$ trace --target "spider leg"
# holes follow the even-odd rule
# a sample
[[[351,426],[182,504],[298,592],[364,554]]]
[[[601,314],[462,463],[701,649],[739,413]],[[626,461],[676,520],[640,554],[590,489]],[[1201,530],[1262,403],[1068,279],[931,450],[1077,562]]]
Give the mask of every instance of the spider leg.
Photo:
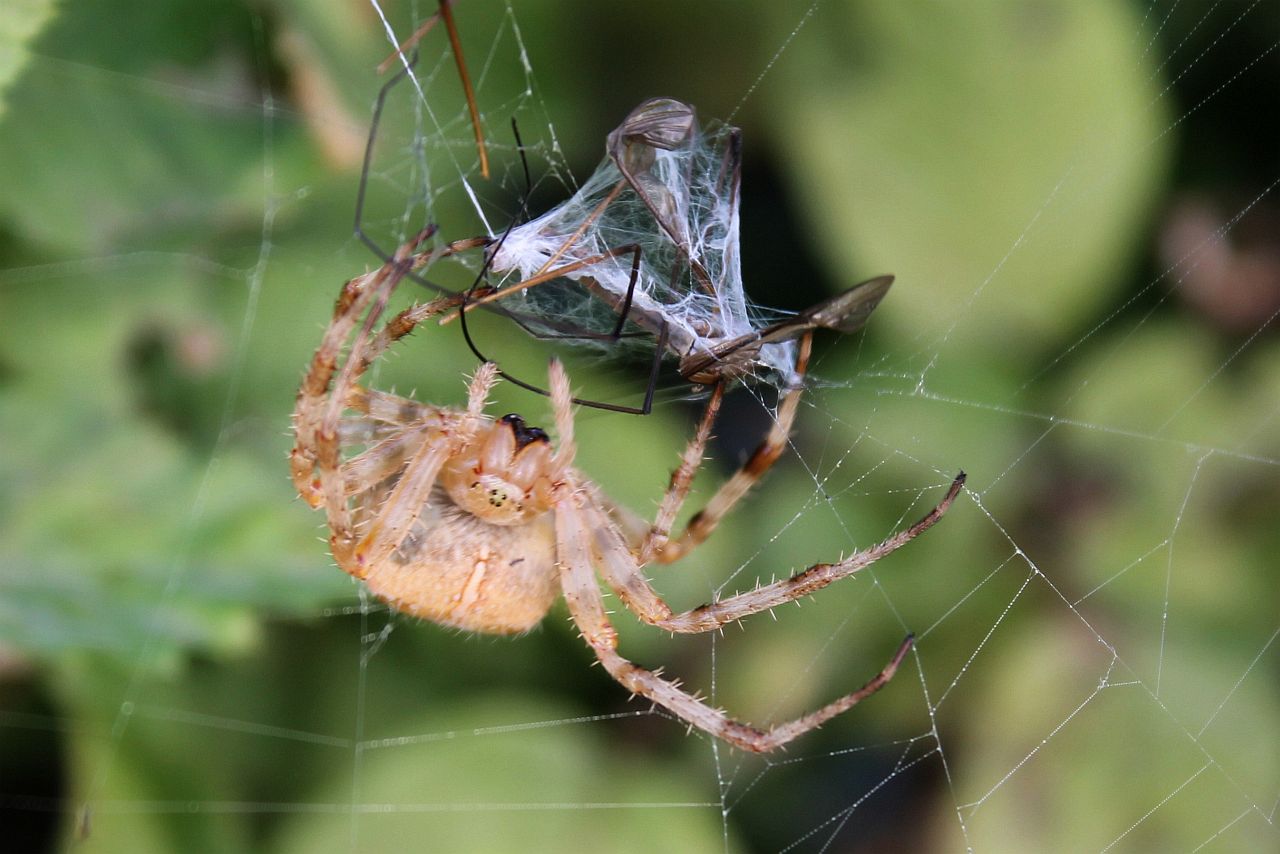
[[[462,295],[446,295],[425,303],[416,303],[400,312],[382,328],[362,355],[355,371],[357,377],[363,375],[368,369],[389,347],[409,333],[421,322],[461,303]]]
[[[715,418],[718,401],[713,395],[698,431],[688,448],[681,466],[673,476],[654,524],[640,546],[641,562],[671,563],[681,558],[710,536],[724,516],[742,499],[784,452],[797,413],[803,387],[798,385],[786,393],[779,406],[777,415],[765,438],[743,465],[723,484],[702,509],[691,518],[679,538],[668,540],[670,525],[685,498],[710,431],[710,422]],[[806,373],[812,346],[812,332],[801,337],[795,370],[801,381]],[[692,458],[693,462],[686,478],[681,476]]]
[[[357,541],[354,529],[340,530],[332,524],[331,546],[335,559],[346,571],[361,579],[366,577],[370,568],[383,562],[398,548],[421,513],[444,462],[469,441],[480,420],[488,393],[497,380],[496,367],[491,363],[486,363],[478,370],[469,387],[468,416],[455,432],[437,437],[435,441],[424,441],[405,467],[402,474],[388,495],[378,515],[371,518],[370,524]],[[322,471],[321,477],[345,487],[340,471]],[[345,490],[341,502],[346,509]]]
[[[351,548],[356,540],[355,527],[341,469],[341,415],[346,406],[347,392],[369,364],[364,358],[372,330],[383,312],[392,293],[409,268],[413,250],[432,233],[429,228],[398,249],[395,256],[372,275],[351,280],[339,296],[333,321],[313,362],[314,368],[333,336],[332,352],[328,353],[318,377],[314,409],[305,420],[312,423],[308,432],[298,425],[295,452],[300,451],[304,463],[309,452],[312,456],[313,496],[298,490],[309,501],[317,496],[325,508],[331,531],[330,543],[335,558],[342,567],[353,566]],[[341,371],[337,371],[336,358],[343,342],[359,322],[360,326]],[[349,570],[358,577],[364,577],[361,570]]]
[[[953,481],[942,501],[917,522],[879,543],[831,564],[816,564],[788,578],[681,613],[672,615],[665,603],[648,614],[636,609],[639,616],[646,621],[673,632],[694,633],[713,630],[725,624],[808,595],[840,579],[854,574],[900,548],[940,521],[963,487],[966,476],[962,471]],[[607,577],[643,578],[632,557],[630,567],[620,561],[621,556],[630,552],[608,547],[606,559],[614,564]],[[636,603],[644,603],[645,599],[635,599]]]
[[[413,254],[418,246],[435,231],[430,226],[398,249],[395,255],[377,270],[348,280],[336,301],[332,319],[312,359],[298,393],[294,414],[295,444],[290,453],[291,476],[299,495],[313,507],[319,507],[325,500],[316,471],[323,453],[326,462],[337,466],[340,438],[335,426],[349,395],[336,390],[354,388],[354,383],[386,348],[412,330],[417,323],[456,304],[461,298],[451,295],[405,309],[384,327],[371,343],[367,338],[395,286],[423,256]],[[368,309],[362,330],[337,378],[339,358],[344,344],[356,328]],[[331,397],[328,393],[331,385],[336,391]]]
[[[617,634],[606,615],[604,603],[590,560],[591,545],[581,509],[573,505],[574,499],[571,495],[556,507],[556,532],[562,587],[571,615],[598,659],[614,679],[633,692],[662,706],[687,723],[744,750],[763,753],[777,749],[804,733],[816,728],[877,691],[891,679],[914,642],[909,635],[885,667],[861,688],[813,712],[764,730],[733,720],[722,710],[711,707],[697,697],[681,689],[678,684],[627,660],[617,652]]]
[[[475,427],[488,392],[497,378],[493,365],[483,365],[471,383],[468,414],[461,428],[437,441],[426,441],[419,431],[412,431],[422,444],[414,454],[407,454],[407,440],[388,439],[344,464],[342,458],[343,410],[369,404],[370,395],[354,384],[384,350],[426,318],[456,303],[457,297],[448,296],[404,310],[373,335],[374,329],[394,290],[415,261],[414,251],[431,233],[430,228],[399,249],[393,259],[374,273],[351,280],[340,294],[331,323],[305,377],[295,411],[296,442],[291,454],[291,471],[300,494],[312,506],[325,506],[331,529],[331,547],[337,563],[357,578],[364,578],[368,567],[385,560],[400,544],[419,515],[442,464]],[[360,535],[350,503],[351,485],[359,473],[393,472],[407,456],[402,475],[388,495],[383,510]],[[337,366],[343,343],[359,327],[341,370]],[[377,406],[389,409],[390,396],[379,396]],[[397,421],[412,413],[406,413],[401,402]]]
[[[854,574],[905,545],[938,522],[948,510],[964,484],[965,475],[962,471],[955,479],[942,501],[917,522],[877,544],[832,564],[816,564],[788,578],[678,614],[659,596],[645,577],[636,554],[626,545],[623,533],[607,515],[597,493],[591,492],[594,505],[589,512],[591,517],[594,553],[598,558],[602,575],[624,604],[646,623],[677,633],[698,633],[714,630],[725,624],[810,594],[840,579]]]
[[[372,446],[362,453],[348,459],[342,465],[341,470],[347,496],[355,495],[383,481],[405,467],[411,450],[427,441],[433,432],[438,432],[443,425],[439,418],[435,423],[425,424],[416,429],[403,429]]]
[[[553,461],[553,468],[562,469],[572,465],[576,452],[573,414],[572,409],[574,401],[568,378],[562,363],[557,359],[552,359],[549,368],[550,395],[557,435],[557,447]]]
[[[638,278],[641,255],[641,247],[637,244],[629,243],[553,268],[544,267],[532,276],[507,287],[491,291],[478,298],[468,300],[461,311],[469,311],[513,294],[556,279],[611,259],[630,254],[632,258],[631,271],[627,290],[621,302],[613,306],[619,310],[619,320],[612,332],[596,334],[586,333],[566,337],[616,340],[620,336],[632,304],[635,285]],[[595,286],[592,291],[613,302],[616,296]],[[457,313],[444,317],[441,323],[447,323],[456,318]]]
[[[381,513],[370,518],[370,523],[360,537],[352,527],[342,531],[331,523],[332,533],[330,543],[336,562],[344,569],[359,579],[366,578],[370,568],[383,562],[400,545],[425,505],[431,489],[443,464],[454,449],[451,441],[423,442],[416,456],[411,459],[383,505]],[[345,506],[346,496],[344,488],[343,501]]]
[[[299,494],[314,508],[324,502],[318,478],[313,475],[317,466],[320,427],[331,416],[334,403],[359,409],[362,402],[378,409],[375,418],[401,424],[420,420],[426,407],[403,398],[361,389],[354,384],[387,349],[425,320],[462,302],[462,295],[446,295],[425,303],[416,303],[403,310],[387,323],[371,341],[366,339],[368,331],[381,313],[380,307],[366,319],[364,333],[353,347],[337,383],[348,388],[347,394],[336,394],[332,400],[325,396],[334,380],[342,347],[371,303],[380,296],[383,304],[393,288],[408,271],[443,255],[472,247],[469,241],[458,241],[433,252],[414,254],[414,249],[434,231],[429,228],[405,245],[380,269],[350,280],[344,287],[336,303],[333,318],[314,356],[299,392],[294,415],[296,441],[290,455],[292,477]],[[398,416],[392,419],[382,419],[394,409]],[[337,458],[334,452],[325,452],[329,462]]]
[[[438,416],[441,411],[440,407],[425,404],[415,400],[384,392],[359,386],[354,386],[348,391],[346,403],[348,407],[367,416],[375,421],[390,425],[409,426],[420,423],[425,419]]]
[[[322,453],[336,464],[338,439],[335,430],[325,431],[323,427],[330,402],[327,394],[334,379],[343,345],[355,328],[361,315],[381,290],[398,275],[404,275],[394,259],[377,270],[349,280],[343,288],[336,302],[333,317],[312,359],[299,390],[293,416],[296,441],[290,453],[291,476],[301,497],[314,507],[320,506],[324,500],[319,482],[314,475]],[[397,255],[401,262],[408,254],[403,247]],[[321,433],[333,433],[322,440]]]
[[[667,546],[671,527],[690,490],[693,479],[703,460],[706,446],[711,434],[711,428],[718,414],[723,396],[724,383],[716,383],[694,436],[687,445],[682,455],[680,464],[671,474],[668,487],[662,498],[653,523],[645,533],[638,551],[640,565],[652,563],[655,556]]]

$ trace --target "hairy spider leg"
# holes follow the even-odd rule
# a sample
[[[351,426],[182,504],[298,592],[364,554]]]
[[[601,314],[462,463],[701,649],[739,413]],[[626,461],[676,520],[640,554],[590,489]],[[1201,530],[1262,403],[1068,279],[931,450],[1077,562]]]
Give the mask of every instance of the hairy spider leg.
[[[640,564],[617,530],[598,525],[594,528],[597,547],[602,559],[601,572],[610,586],[617,590],[624,603],[646,623],[677,633],[702,633],[816,592],[836,581],[854,574],[899,549],[939,522],[950,508],[963,487],[967,476],[962,471],[952,482],[943,499],[914,524],[865,549],[833,563],[815,564],[787,578],[676,614],[658,595],[644,577]],[[598,518],[591,521],[598,523],[604,520]]]
[[[709,537],[724,516],[743,498],[784,452],[796,416],[811,353],[813,335],[811,331],[801,336],[796,363],[797,385],[786,393],[779,405],[777,414],[765,438],[746,461],[717,491],[702,509],[690,519],[680,537],[672,542],[669,538],[671,524],[687,496],[693,472],[682,478],[676,476],[692,462],[702,460],[710,431],[710,423],[717,415],[711,403],[719,403],[713,399],[707,407],[702,424],[686,449],[681,467],[672,478],[671,485],[663,499],[658,516],[640,544],[639,553],[642,563],[652,562],[670,563],[684,556]]]
[[[608,617],[592,563],[597,564],[605,581],[629,610],[646,622],[673,632],[702,633],[807,595],[856,572],[905,545],[938,522],[953,503],[966,480],[963,471],[955,479],[943,500],[918,522],[878,544],[833,564],[816,564],[790,578],[675,615],[647,581],[637,558],[603,509],[596,490],[584,483],[568,483],[556,505],[556,534],[562,589],[573,619],[600,662],[618,682],[706,732],[745,750],[761,753],[772,751],[856,705],[888,683],[915,642],[909,633],[884,668],[860,688],[815,711],[764,730],[737,721],[668,680],[623,658],[617,651],[618,636]],[[568,466],[573,456],[571,399],[567,379],[559,362],[551,363],[552,402],[561,443],[557,456]]]
[[[668,542],[670,529],[691,488],[692,482],[704,458],[705,447],[711,435],[711,430],[719,411],[724,392],[724,382],[716,382],[694,436],[687,444],[678,466],[671,474],[668,486],[661,500],[653,522],[648,528],[638,552],[640,563],[645,564],[652,562],[654,555]]]
[[[766,437],[743,465],[726,481],[703,509],[693,516],[679,539],[671,542],[670,529],[689,492],[694,477],[701,464],[723,398],[724,382],[719,380],[712,388],[712,392],[694,435],[687,444],[678,466],[672,473],[653,522],[637,538],[636,552],[641,566],[652,562],[671,563],[686,555],[709,536],[724,516],[742,499],[782,454],[796,416],[803,387],[799,384],[788,392],[779,405],[777,415]],[[796,374],[801,383],[806,374],[812,346],[812,331],[803,336],[797,353]],[[631,521],[629,512],[619,508],[615,512],[626,521]]]
[[[915,640],[908,633],[886,666],[862,687],[809,714],[764,730],[732,720],[724,711],[710,707],[672,682],[619,656],[616,634],[604,613],[604,605],[587,555],[593,551],[599,555],[601,575],[627,608],[651,625],[679,633],[702,633],[800,598],[854,573],[906,544],[940,520],[958,493],[965,479],[960,475],[940,503],[915,524],[872,547],[834,564],[817,564],[785,580],[675,615],[648,583],[634,555],[607,519],[580,508],[557,513],[557,534],[562,564],[562,584],[570,611],[599,660],[617,681],[713,735],[751,752],[769,752],[851,708],[890,681]],[[586,540],[591,546],[573,545],[575,540]]]
[[[331,547],[336,561],[355,577],[365,579],[370,568],[380,565],[399,547],[417,520],[435,484],[444,462],[469,443],[481,420],[488,393],[497,379],[496,367],[487,363],[480,366],[469,385],[467,417],[458,429],[435,434],[414,453],[382,504],[380,513],[372,518],[366,530],[357,539],[354,530],[343,532],[346,536],[341,538],[331,523]],[[345,488],[340,474],[322,470],[321,477],[333,477]]]
[[[324,506],[331,522],[330,546],[338,563],[358,578],[364,578],[368,569],[386,559],[403,541],[429,493],[445,460],[467,441],[481,417],[488,392],[497,379],[495,366],[483,364],[469,387],[468,418],[460,429],[445,433],[439,424],[426,423],[418,430],[391,437],[343,464],[341,460],[342,411],[353,402],[371,398],[354,384],[381,351],[423,319],[457,304],[457,297],[447,297],[402,311],[374,337],[372,332],[398,283],[411,265],[414,249],[432,233],[429,228],[399,249],[391,261],[377,271],[349,281],[338,300],[333,321],[302,384],[295,415],[298,439],[291,454],[291,472],[302,496],[313,506]],[[356,531],[349,500],[361,471],[394,471],[402,466],[404,470],[383,504],[385,510],[363,533]],[[344,341],[356,327],[362,312],[365,316],[340,372],[336,364]],[[308,451],[307,440],[313,442],[314,452]],[[324,397],[332,382],[334,393]],[[417,449],[408,454],[416,439]]]
[[[959,472],[942,501],[916,523],[876,545],[833,564],[817,564],[786,580],[675,616],[646,582],[638,589],[629,580],[643,577],[638,568],[652,562],[671,563],[685,556],[709,537],[722,520],[784,452],[803,389],[799,386],[788,393],[767,436],[747,461],[718,489],[704,508],[692,517],[678,540],[667,540],[670,527],[685,498],[703,455],[720,402],[720,395],[714,392],[695,434],[686,447],[680,466],[674,471],[654,521],[635,550],[621,540],[601,546],[608,555],[634,555],[610,567],[607,560],[603,572],[612,585],[620,585],[631,593],[624,599],[643,620],[675,632],[702,632],[819,589],[835,580],[854,573],[899,548],[937,523],[951,506],[966,480],[965,472]],[[811,352],[812,332],[802,337],[796,371],[803,379]]]
[[[398,262],[394,257],[377,270],[349,280],[344,286],[335,304],[332,320],[311,360],[296,399],[294,415],[296,441],[290,455],[291,476],[299,493],[313,508],[323,504],[318,482],[313,478],[318,447],[317,432],[329,404],[326,394],[334,377],[343,345],[354,329],[361,315],[391,277],[403,275],[403,267],[413,251],[433,232],[427,228],[397,252]],[[336,434],[332,439],[336,444]]]

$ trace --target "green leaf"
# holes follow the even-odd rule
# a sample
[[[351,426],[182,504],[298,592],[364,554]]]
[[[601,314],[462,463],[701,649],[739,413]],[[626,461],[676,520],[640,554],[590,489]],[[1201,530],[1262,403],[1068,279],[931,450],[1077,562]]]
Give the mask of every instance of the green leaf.
[[[350,762],[333,767],[334,773],[318,780],[306,803],[318,806],[288,820],[274,849],[284,854],[329,849],[338,838],[353,851],[410,850],[429,838],[431,850],[481,852],[552,852],[565,850],[567,844],[616,852],[652,852],[660,839],[662,849],[690,851],[733,850],[723,834],[719,805],[706,803],[705,791],[670,761],[618,748],[601,752],[573,726],[542,726],[488,734],[476,729],[484,721],[509,721],[514,708],[525,721],[556,721],[572,716],[569,709],[530,702],[527,696],[490,695],[459,707],[436,703],[430,712],[406,723],[403,732],[453,734],[364,750],[355,775]]]
[[[133,661],[145,647],[162,662],[185,649],[226,650],[242,648],[254,638],[255,612],[309,612],[351,589],[349,580],[329,564],[315,526],[320,521],[294,499],[284,466],[289,386],[274,390],[276,423],[246,431],[230,396],[235,373],[236,325],[223,325],[203,302],[210,297],[209,281],[179,264],[98,271],[89,290],[78,277],[12,283],[4,292],[9,334],[0,351],[8,373],[0,401],[0,429],[7,438],[0,470],[0,582],[7,594],[0,609],[0,643],[40,659],[88,648]],[[173,348],[155,357],[165,369],[152,372],[138,360],[137,343],[161,333]],[[191,423],[178,417],[186,410],[200,414]]]
[[[55,10],[55,0],[12,0],[7,4],[5,15],[0,16],[0,119],[4,116],[8,103],[5,93],[30,60],[31,54],[26,45],[52,20]]]
[[[1101,0],[943,5],[922,16],[914,5],[880,0],[831,8],[811,36],[822,44],[778,64],[787,85],[774,85],[777,137],[820,250],[841,282],[892,271],[899,279],[877,316],[907,342],[918,330],[948,332],[948,343],[992,350],[1007,360],[1011,346],[1036,347],[1080,323],[1106,299],[1109,286],[1135,255],[1136,235],[1168,158],[1167,102],[1133,32],[1136,25],[1129,4]]]

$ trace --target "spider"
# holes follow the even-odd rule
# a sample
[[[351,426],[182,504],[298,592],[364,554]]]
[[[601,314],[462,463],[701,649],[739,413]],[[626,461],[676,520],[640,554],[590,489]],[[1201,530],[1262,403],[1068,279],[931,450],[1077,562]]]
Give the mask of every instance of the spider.
[[[294,415],[295,444],[290,455],[291,476],[303,500],[326,511],[332,553],[338,565],[397,611],[463,630],[497,634],[521,633],[537,625],[562,594],[575,624],[601,664],[617,682],[693,726],[746,751],[766,753],[817,727],[877,691],[891,679],[914,642],[909,634],[883,669],[859,689],[807,715],[764,729],[739,722],[670,681],[621,657],[596,574],[640,620],[671,632],[704,633],[811,593],[860,570],[902,546],[940,520],[963,486],[965,474],[956,477],[942,501],[919,521],[878,544],[833,563],[819,563],[784,580],[678,613],[662,600],[643,575],[646,564],[674,562],[706,539],[784,451],[803,390],[797,385],[784,392],[775,421],[761,445],[676,537],[670,531],[698,468],[720,406],[724,384],[717,382],[651,524],[613,505],[599,486],[574,467],[574,415],[569,380],[559,361],[549,363],[549,384],[556,441],[515,414],[494,419],[485,413],[488,394],[499,378],[495,365],[485,362],[470,380],[465,410],[424,403],[358,385],[360,378],[389,347],[423,321],[459,306],[462,295],[447,295],[408,307],[374,332],[395,288],[411,268],[430,261],[415,251],[431,234],[430,228],[399,249],[383,267],[347,282],[299,390]],[[810,356],[812,332],[801,336],[795,370],[803,377]]]

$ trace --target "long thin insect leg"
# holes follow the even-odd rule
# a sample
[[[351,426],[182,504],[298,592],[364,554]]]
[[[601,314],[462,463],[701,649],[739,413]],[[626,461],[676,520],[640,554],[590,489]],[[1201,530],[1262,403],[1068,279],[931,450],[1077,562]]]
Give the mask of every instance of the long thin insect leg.
[[[488,181],[490,175],[486,147],[475,97],[470,78],[466,68],[463,52],[451,9],[451,0],[439,0],[440,14],[445,24],[464,91],[478,150],[481,175]]]
[[[485,292],[482,287],[494,257],[513,228],[527,217],[529,199],[532,193],[532,181],[525,148],[516,121],[512,119],[513,132],[523,168],[526,188],[517,215],[500,238],[472,238],[453,242],[442,249],[419,253],[406,266],[405,277],[438,293],[456,295],[452,290],[426,279],[417,271],[442,257],[470,249],[484,247],[489,250],[483,268],[462,298],[461,318],[464,338],[477,358],[487,361],[476,345],[466,326],[466,311],[473,305],[481,305],[511,319],[528,331],[534,331],[515,314],[491,303],[494,298],[510,292]],[[585,229],[621,191],[626,184],[620,182],[584,223],[577,234],[570,236],[543,268],[543,277],[516,286],[523,289],[610,257],[631,253],[633,257],[627,290],[614,329],[606,335],[565,328],[564,338],[595,338],[620,339],[631,312],[640,270],[640,248],[632,244],[556,270],[549,269],[575,243]],[[382,86],[376,98],[358,188],[354,219],[354,234],[385,264],[394,259],[366,231],[363,224],[374,150],[384,110],[390,91],[410,74],[418,59],[416,52],[399,72]],[[665,322],[659,318],[659,337],[642,406],[637,408],[581,399],[573,400],[578,405],[631,414],[648,414],[651,410],[662,356],[666,348],[668,333]],[[519,387],[545,396],[544,390],[501,371],[503,377]],[[464,85],[467,89],[483,160],[485,155],[468,79],[464,77]],[[441,0],[441,16],[449,23],[448,0]],[[434,19],[420,29],[424,34]]]
[[[668,327],[665,320],[661,320],[658,337],[642,407],[638,408],[572,397],[572,403],[590,408],[627,414],[648,415],[651,411],[660,369],[661,359],[667,348],[668,340]],[[457,313],[464,339],[471,350],[483,363],[492,361],[479,350],[470,332],[467,322],[469,296],[479,284],[492,261],[491,253],[485,266],[470,289],[463,295],[463,302]],[[499,370],[499,374],[509,382],[523,389],[545,396],[550,396],[546,390]],[[633,262],[632,279],[628,291],[627,302],[629,306],[639,262],[639,249],[637,245]],[[612,337],[616,340],[620,334],[625,311]]]
[[[376,98],[358,186],[354,217],[354,233],[375,255],[385,263],[391,262],[391,256],[366,233],[363,227],[364,211],[374,148],[386,100],[391,89],[407,76],[417,61],[416,52],[401,70],[381,87]]]

